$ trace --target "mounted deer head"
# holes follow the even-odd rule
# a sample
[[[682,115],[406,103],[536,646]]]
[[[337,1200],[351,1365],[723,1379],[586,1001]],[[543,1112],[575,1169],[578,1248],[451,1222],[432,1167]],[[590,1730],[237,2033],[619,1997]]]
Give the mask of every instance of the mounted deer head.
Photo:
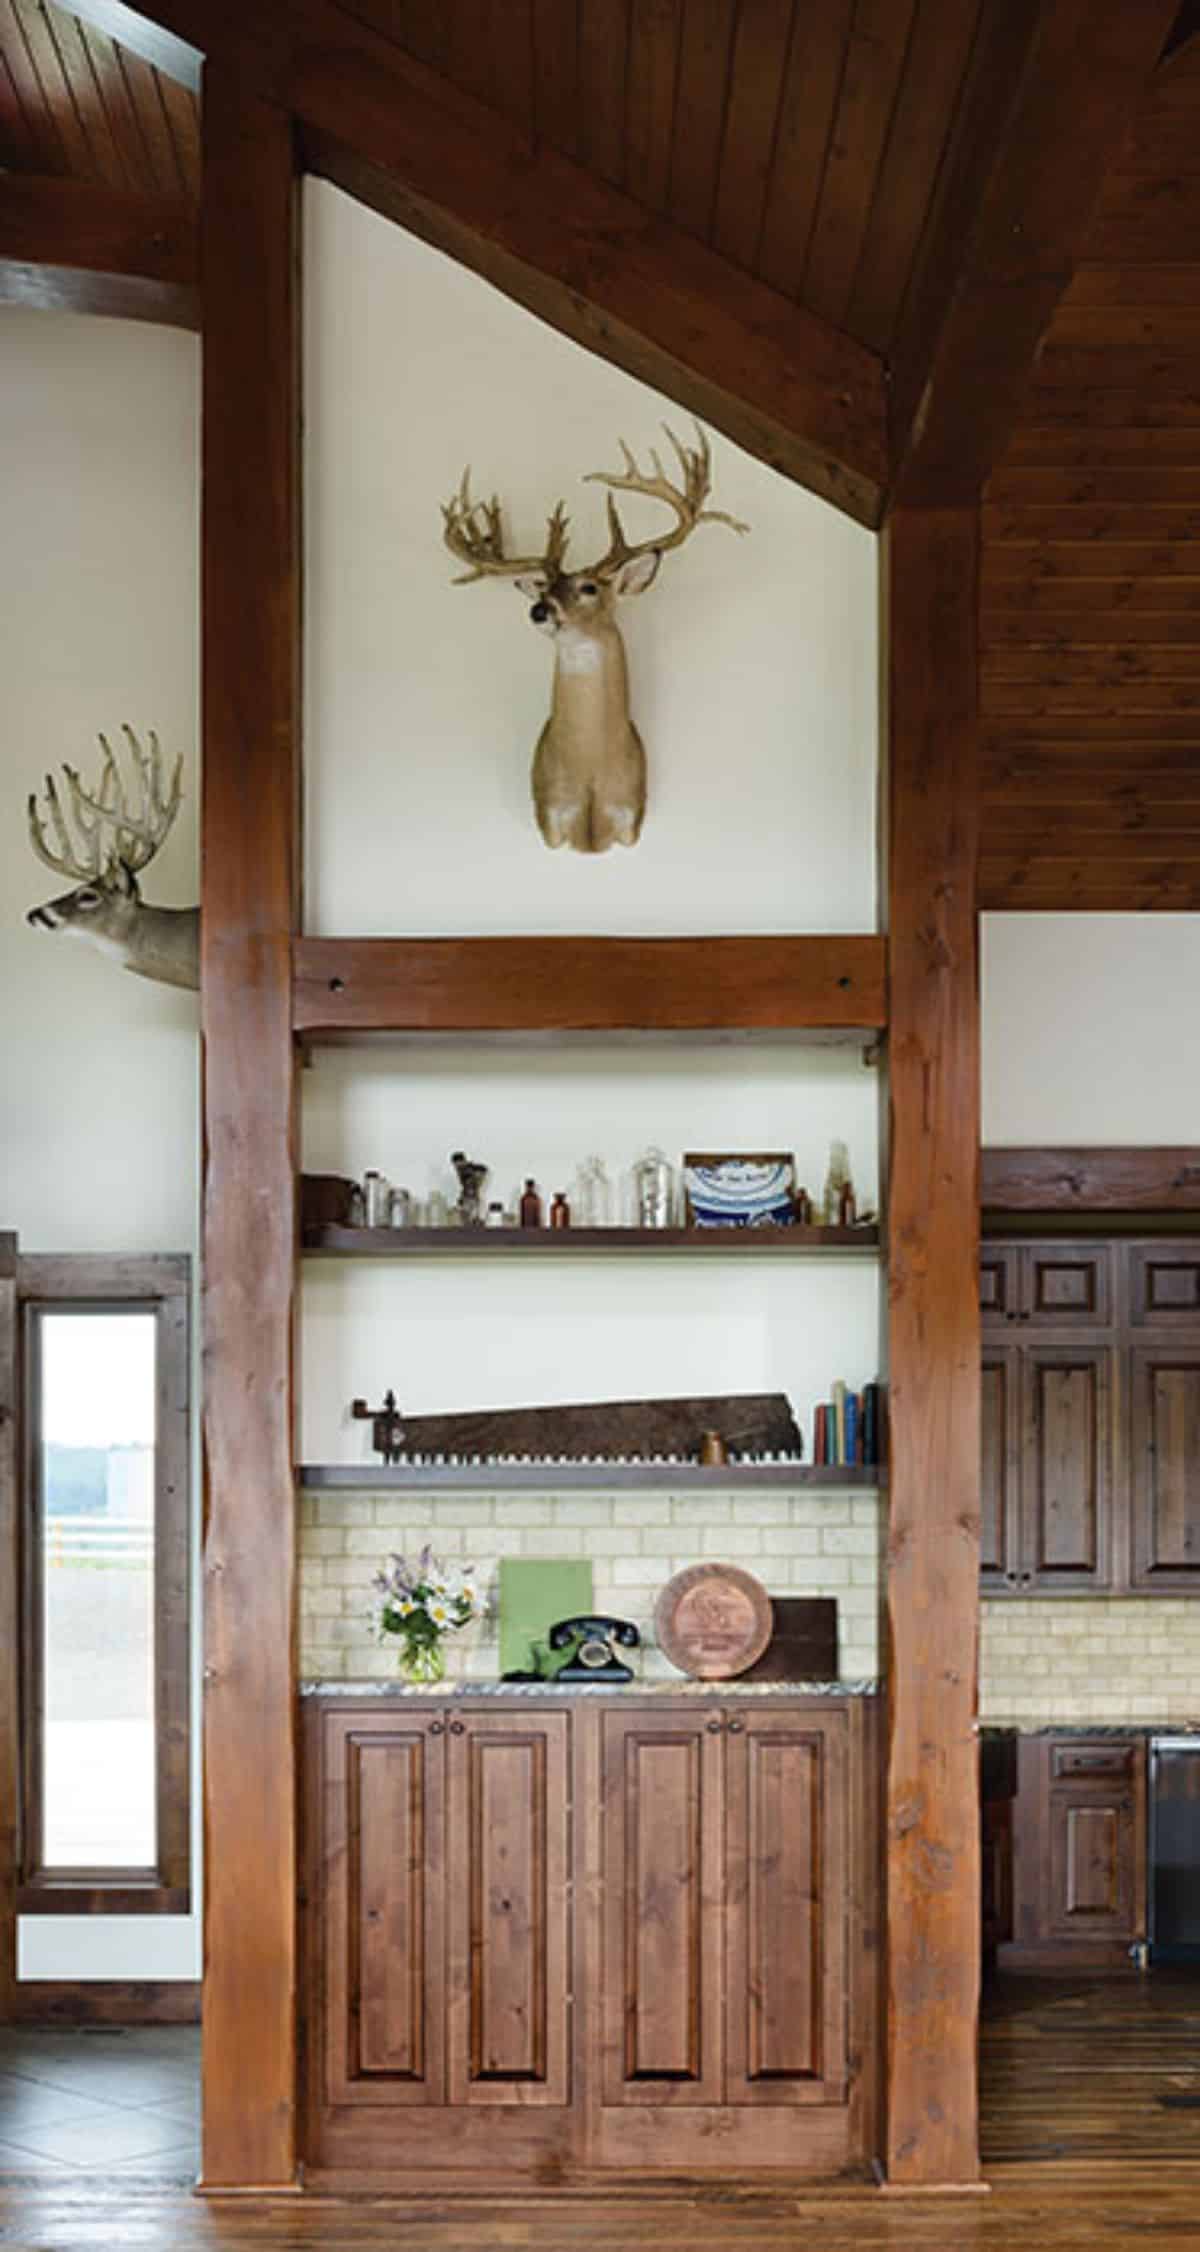
[[[532,788],[539,828],[547,845],[598,854],[616,843],[633,846],[641,832],[646,800],[645,750],[630,717],[625,649],[614,611],[618,596],[642,593],[653,583],[664,552],[682,545],[699,522],[718,521],[743,534],[748,526],[705,506],[712,485],[708,441],[697,425],[697,448],[687,449],[667,430],[679,467],[679,483],[669,478],[657,453],[651,452],[654,475],[644,475],[623,440],[624,473],[595,472],[585,479],[608,486],[609,549],[596,563],[574,572],[566,569],[568,522],[560,500],[549,519],[541,556],[506,556],[499,500],[472,502],[467,469],[458,491],[443,508],[445,544],[456,558],[470,566],[458,584],[492,576],[510,578],[531,601],[530,619],[554,640],[555,662],[551,712],[533,755]],[[675,513],[675,525],[634,545],[627,541],[612,491],[628,491],[664,502]]]
[[[149,907],[142,901],[137,878],[163,844],[181,804],[181,757],[177,758],[165,792],[158,738],[152,731],[146,748],[128,726],[122,727],[140,780],[138,803],[130,805],[113,750],[103,734],[99,738],[105,758],[97,791],[89,794],[76,771],[64,762],[66,805],[52,776],[45,777],[46,816],[39,814],[35,793],[28,800],[30,840],[39,858],[55,872],[76,880],[76,888],[30,910],[25,920],[32,926],[86,939],[137,975],[182,987],[199,988],[199,909],[178,910]],[[80,841],[73,844],[69,823],[73,822]],[[52,849],[47,830],[52,831],[58,850]]]

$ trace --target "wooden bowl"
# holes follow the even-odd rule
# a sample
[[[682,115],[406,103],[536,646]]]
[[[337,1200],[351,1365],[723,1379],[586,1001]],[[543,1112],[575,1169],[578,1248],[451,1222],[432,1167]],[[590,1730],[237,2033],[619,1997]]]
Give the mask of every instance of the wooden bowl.
[[[774,1628],[771,1599],[757,1578],[737,1566],[716,1562],[696,1564],[675,1575],[660,1592],[655,1609],[656,1640],[672,1663],[689,1676],[705,1681],[733,1678],[749,1669],[765,1651]]]

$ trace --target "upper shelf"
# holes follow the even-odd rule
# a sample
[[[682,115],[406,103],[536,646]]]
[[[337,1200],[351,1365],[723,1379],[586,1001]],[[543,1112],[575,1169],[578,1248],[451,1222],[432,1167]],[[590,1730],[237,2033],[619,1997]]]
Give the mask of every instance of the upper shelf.
[[[696,1255],[806,1255],[828,1253],[876,1256],[880,1242],[877,1226],[787,1226],[751,1228],[703,1228],[573,1227],[565,1229],[504,1227],[378,1228],[327,1226],[304,1229],[302,1246],[307,1256],[384,1258],[413,1254],[503,1256],[567,1255],[574,1253],[622,1253],[638,1257],[666,1253]]]
[[[877,935],[828,935],[665,938],[575,937],[296,939],[293,950],[293,1026],[296,1033],[325,1039],[368,1033],[498,1035],[527,1033],[775,1033],[822,1039],[871,1037],[886,1026],[886,943]]]

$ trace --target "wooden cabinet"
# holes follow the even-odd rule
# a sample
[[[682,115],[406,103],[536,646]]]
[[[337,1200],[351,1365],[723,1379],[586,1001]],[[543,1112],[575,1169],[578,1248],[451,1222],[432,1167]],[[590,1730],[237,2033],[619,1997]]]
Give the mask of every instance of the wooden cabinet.
[[[308,1838],[307,2158],[319,2170],[408,2171],[415,2159],[433,2176],[554,2175],[577,2168],[831,2170],[874,2148],[877,1954],[874,1901],[878,1849],[875,1707],[864,1700],[717,1700],[617,1693],[611,1699],[481,1700],[313,1700],[306,1715]]]
[[[1200,1586],[1200,1243],[1194,1238],[985,1243],[980,1261],[983,1346],[981,1515],[983,1587],[986,1593],[1181,1592]]]
[[[1014,1945],[1001,1959],[1100,1967],[1125,1963],[1146,1929],[1146,1856],[1145,1743],[1138,1738],[1022,1737],[1019,1747],[1019,1784],[1014,1823]]]

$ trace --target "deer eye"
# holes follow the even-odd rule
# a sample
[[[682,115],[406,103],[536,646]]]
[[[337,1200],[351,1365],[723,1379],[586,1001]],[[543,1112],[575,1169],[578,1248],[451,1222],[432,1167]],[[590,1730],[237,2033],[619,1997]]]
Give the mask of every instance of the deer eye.
[[[578,591],[583,595],[593,596],[597,594],[598,588],[595,582],[590,581],[586,581],[581,583]]]
[[[91,909],[101,904],[101,894],[92,888],[83,888],[76,895],[76,903],[80,908]]]

